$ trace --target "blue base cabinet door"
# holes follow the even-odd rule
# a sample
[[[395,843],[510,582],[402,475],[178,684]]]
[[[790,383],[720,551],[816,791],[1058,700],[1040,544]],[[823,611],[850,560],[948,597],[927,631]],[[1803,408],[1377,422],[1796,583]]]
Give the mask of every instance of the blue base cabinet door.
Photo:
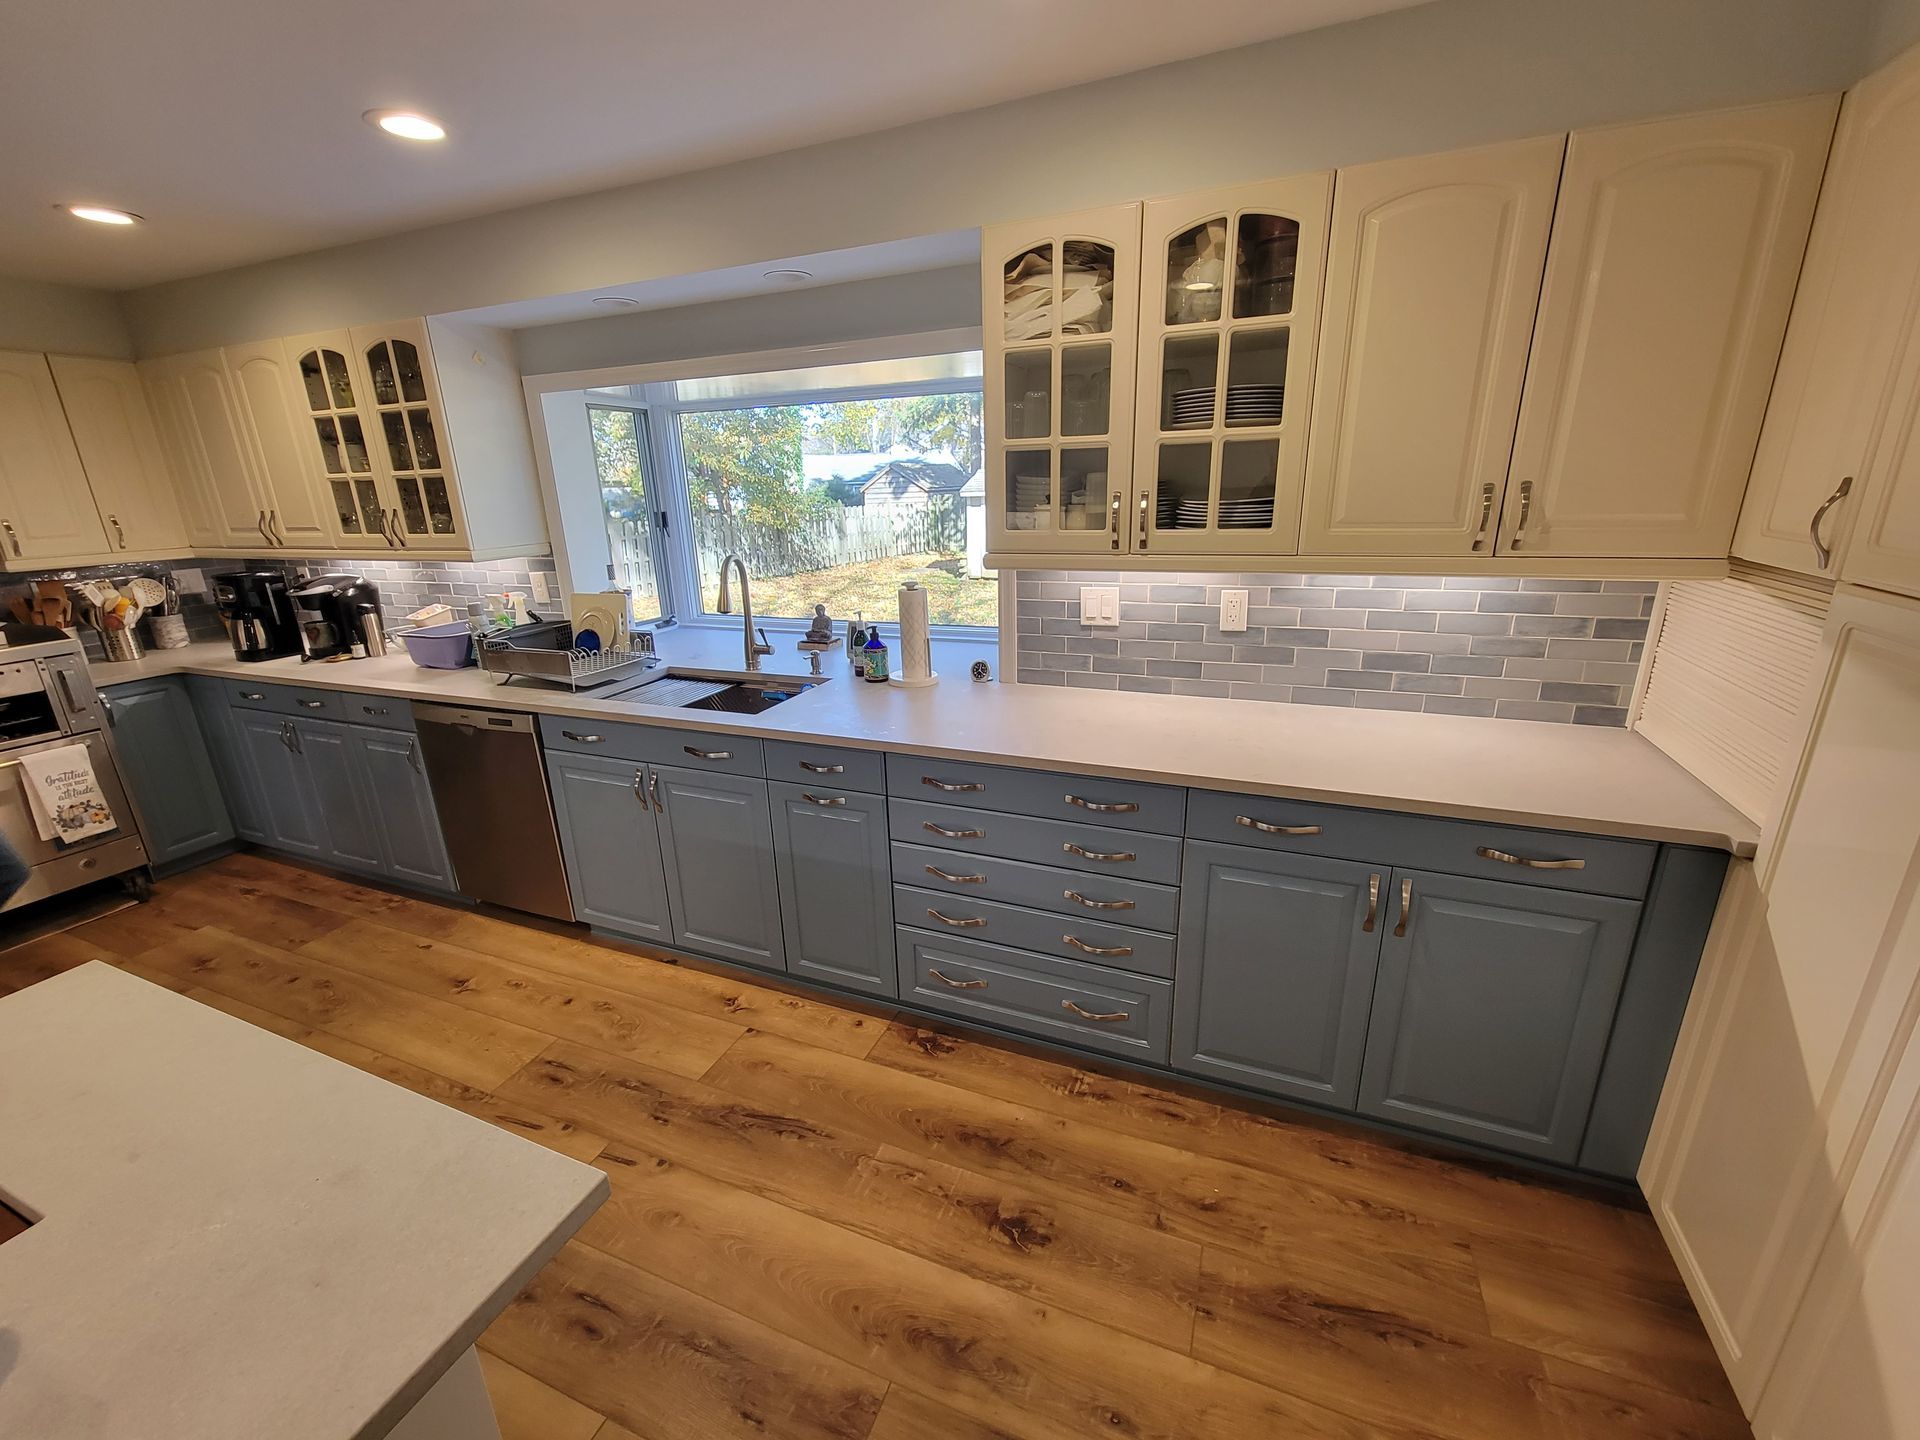
[[[673,939],[656,814],[650,798],[647,766],[630,761],[578,755],[549,750],[545,756],[574,911],[579,920],[608,931],[666,945]]]
[[[304,761],[317,800],[327,845],[325,860],[345,867],[378,872],[384,869],[384,851],[376,811],[350,728],[333,722],[300,720],[293,722],[298,758]]]
[[[1382,902],[1382,924],[1386,924],[1361,1083],[1360,1110],[1378,1118],[1556,1162],[1575,1163],[1638,923],[1640,903],[1523,885],[1403,870],[1393,872],[1391,893]]]
[[[691,951],[764,968],[784,969],[784,947],[774,863],[768,782],[761,779],[656,766],[659,823],[674,943]]]
[[[1382,927],[1388,870],[1353,862],[1190,840],[1186,847],[1176,975],[1172,1062],[1179,1070],[1282,1096],[1351,1110],[1357,1098]]]
[[[112,687],[103,693],[103,704],[125,784],[131,796],[151,863],[161,867],[232,840],[235,831],[185,685],[174,676]]]
[[[788,972],[836,985],[891,996],[897,993],[888,830],[885,796],[778,782],[770,783],[775,863]]]
[[[266,845],[270,839],[264,819],[264,805],[254,771],[246,755],[238,723],[241,714],[231,707],[225,682],[212,677],[188,676],[185,683],[220,784],[235,831],[243,839]]]
[[[351,725],[346,730],[376,812],[387,873],[400,882],[447,892],[454,888],[452,870],[417,739],[414,733]]]
[[[263,712],[234,710],[233,715],[243,763],[259,800],[259,822],[263,844],[316,859],[326,859],[329,847],[307,764],[298,749],[299,741],[293,720]]]

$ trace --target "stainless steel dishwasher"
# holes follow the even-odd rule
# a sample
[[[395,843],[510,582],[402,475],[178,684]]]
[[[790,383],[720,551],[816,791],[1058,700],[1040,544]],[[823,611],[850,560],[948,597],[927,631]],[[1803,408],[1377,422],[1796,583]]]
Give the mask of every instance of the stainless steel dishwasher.
[[[435,802],[459,890],[473,899],[567,921],[575,919],[536,724],[531,715],[415,702],[411,707]]]

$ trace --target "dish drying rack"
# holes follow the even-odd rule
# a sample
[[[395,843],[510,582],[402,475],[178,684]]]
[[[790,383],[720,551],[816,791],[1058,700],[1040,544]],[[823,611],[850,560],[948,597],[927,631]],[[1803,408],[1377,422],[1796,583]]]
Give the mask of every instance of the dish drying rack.
[[[630,648],[591,650],[573,647],[573,629],[568,621],[550,621],[516,627],[481,637],[476,648],[480,668],[496,675],[502,685],[520,676],[580,691],[636,675],[661,663],[654,651],[654,637],[645,631],[630,635]]]

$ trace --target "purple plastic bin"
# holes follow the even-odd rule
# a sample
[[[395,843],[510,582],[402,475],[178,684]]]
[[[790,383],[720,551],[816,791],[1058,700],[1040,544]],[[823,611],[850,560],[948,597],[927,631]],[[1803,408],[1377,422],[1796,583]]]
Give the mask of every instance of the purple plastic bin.
[[[416,628],[402,633],[401,637],[413,662],[419,667],[448,669],[461,668],[474,663],[472,635],[466,623],[460,622]]]

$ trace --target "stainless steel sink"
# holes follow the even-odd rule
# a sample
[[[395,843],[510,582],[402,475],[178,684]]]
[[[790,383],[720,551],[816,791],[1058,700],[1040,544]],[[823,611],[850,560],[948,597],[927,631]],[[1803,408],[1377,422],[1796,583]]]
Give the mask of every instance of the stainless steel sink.
[[[606,698],[670,707],[750,714],[760,713],[832,679],[828,676],[780,676],[757,672],[678,668],[667,668],[641,684],[611,691]]]

